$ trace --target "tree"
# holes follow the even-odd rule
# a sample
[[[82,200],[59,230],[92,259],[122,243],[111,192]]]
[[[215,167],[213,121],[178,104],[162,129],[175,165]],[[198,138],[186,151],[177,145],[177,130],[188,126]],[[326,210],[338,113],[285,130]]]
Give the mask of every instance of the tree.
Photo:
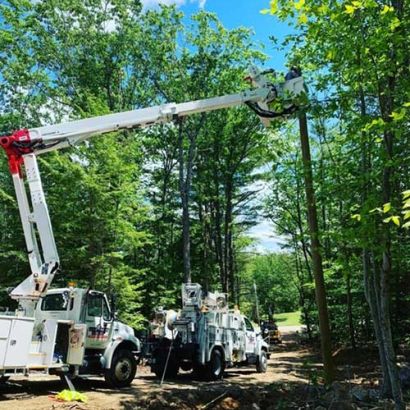
[[[317,112],[326,113],[328,118],[326,128],[336,124],[341,135],[346,133],[348,144],[354,150],[343,153],[346,163],[344,168],[352,177],[356,177],[355,182],[349,181],[349,197],[357,202],[350,207],[353,218],[358,221],[349,245],[355,243],[355,252],[361,249],[363,262],[362,268],[366,285],[366,291],[379,350],[384,382],[382,390],[384,395],[394,397],[397,408],[404,408],[398,377],[393,346],[390,305],[392,284],[397,286],[401,273],[393,268],[393,263],[400,259],[394,248],[398,245],[391,227],[400,221],[390,213],[390,207],[397,203],[402,179],[407,174],[408,162],[403,153],[405,149],[403,142],[408,137],[402,126],[406,113],[406,97],[402,91],[408,87],[407,62],[408,44],[403,40],[408,33],[407,10],[406,4],[400,1],[392,3],[369,1],[340,3],[328,2],[311,2],[307,4],[303,1],[292,4],[280,1],[272,1],[270,11],[281,18],[296,17],[300,32],[288,41],[296,41],[291,56],[292,62],[308,68],[308,75],[319,98],[326,92],[324,100],[315,105]],[[377,207],[381,212],[370,212]],[[343,199],[342,204],[351,202]]]
[[[171,154],[178,165],[178,175],[171,171],[172,178],[177,180],[181,207],[182,252],[184,264],[183,279],[198,278],[207,288],[219,283],[223,290],[230,293],[235,301],[235,211],[245,210],[254,192],[240,192],[240,189],[256,177],[248,175],[262,161],[261,148],[263,144],[261,126],[257,119],[245,109],[238,108],[231,111],[222,111],[187,118],[161,130],[172,136],[163,139],[164,143],[161,149]],[[154,62],[148,78],[158,95],[158,102],[179,102],[214,96],[237,91],[247,86],[243,81],[245,69],[253,60],[263,57],[250,49],[249,31],[244,29],[228,31],[221,25],[213,14],[203,12],[194,17],[192,26],[185,30],[181,24],[181,14],[163,7],[159,13],[149,12],[146,16],[148,23],[145,34],[152,49],[144,49]],[[159,36],[162,49],[154,48]],[[176,39],[183,39],[184,46],[180,46]]]
[[[304,179],[307,208],[307,215],[311,244],[311,249],[312,267],[315,283],[316,303],[318,308],[321,348],[326,382],[330,384],[333,380],[335,370],[332,357],[331,347],[331,335],[328,312],[324,279],[323,266],[320,243],[316,201],[315,193],[313,185],[313,178],[307,120],[306,114],[302,112],[299,116],[300,137],[301,145]]]
[[[139,25],[133,25],[141,7],[136,3],[110,2],[113,8],[109,14],[98,2],[57,2],[53,3],[19,1],[2,3],[0,11],[4,24],[1,33],[5,40],[0,51],[2,56],[1,77],[6,103],[3,110],[8,130],[62,120],[70,117],[81,118],[135,106],[137,98],[141,103],[144,98],[134,81],[138,78],[132,74],[140,62],[137,55],[130,53],[126,44],[138,38]],[[117,291],[119,304],[125,308],[121,314],[137,326],[142,317],[138,312],[141,296],[138,287],[141,276],[140,267],[131,264],[131,256],[149,239],[142,226],[143,214],[142,198],[138,193],[141,155],[133,133],[123,133],[114,137],[120,143],[112,144],[113,135],[90,142],[86,150],[84,146],[61,153],[44,155],[41,162],[44,180],[64,273],[57,281],[64,285],[69,277],[82,284]],[[15,215],[7,221],[6,231],[15,231],[17,219]],[[108,30],[107,24],[114,19],[117,25],[115,30]],[[11,244],[11,249],[24,249],[20,242]],[[22,280],[27,275],[27,268],[18,273]],[[10,70],[15,61],[19,70]]]
[[[293,255],[288,253],[272,253],[264,255],[256,255],[249,258],[246,270],[243,274],[242,283],[243,302],[240,308],[246,311],[254,308],[255,302],[253,292],[253,283],[257,284],[256,285],[260,311],[260,318],[266,318],[271,314],[297,311],[299,307],[299,301],[297,285],[297,280]]]

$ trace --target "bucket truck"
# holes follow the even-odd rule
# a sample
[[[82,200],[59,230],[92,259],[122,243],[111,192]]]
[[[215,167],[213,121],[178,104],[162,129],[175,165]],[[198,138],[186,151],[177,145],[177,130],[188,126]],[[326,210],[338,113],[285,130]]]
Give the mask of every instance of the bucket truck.
[[[240,313],[239,309],[228,309],[227,294],[216,292],[204,292],[199,284],[187,283],[182,285],[182,310],[178,312],[161,310],[155,312],[155,319],[150,323],[151,331],[150,339],[151,347],[151,356],[149,360],[152,370],[159,378],[176,376],[180,368],[185,371],[192,370],[198,376],[204,376],[209,380],[216,380],[222,378],[226,367],[256,365],[256,371],[260,373],[266,372],[269,355],[269,346],[263,339],[260,331],[256,330],[248,318]]]
[[[246,104],[252,109],[267,123],[271,118],[289,115],[295,108],[288,98],[303,92],[303,79],[299,77],[275,85],[256,68],[252,68],[249,77],[255,88],[240,93],[177,104],[173,103],[57,124],[28,129],[22,129],[0,137],[0,145],[5,151],[13,181],[24,234],[31,274],[10,292],[10,297],[18,302],[18,309],[11,314],[0,315],[0,380],[18,374],[28,375],[34,372],[47,374],[69,372],[73,376],[80,374],[93,374],[104,375],[108,383],[117,387],[129,386],[135,376],[137,363],[141,349],[139,341],[130,327],[117,320],[111,311],[105,294],[94,290],[82,289],[71,286],[61,289],[50,289],[54,276],[62,272],[36,156],[49,152],[73,146],[94,136],[127,129],[141,128],[164,123],[194,114]],[[288,103],[280,113],[270,111],[269,104],[279,98],[288,99]]]

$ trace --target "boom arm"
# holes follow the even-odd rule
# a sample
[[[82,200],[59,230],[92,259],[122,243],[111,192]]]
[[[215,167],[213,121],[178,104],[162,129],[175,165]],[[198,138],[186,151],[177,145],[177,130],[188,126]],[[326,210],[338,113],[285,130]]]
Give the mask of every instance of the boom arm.
[[[249,77],[257,88],[239,93],[178,104],[174,103],[130,111],[35,128],[19,130],[11,135],[0,137],[0,144],[6,152],[14,184],[24,232],[32,274],[11,292],[11,297],[20,301],[35,301],[45,293],[59,268],[59,259],[36,159],[36,155],[74,145],[93,136],[120,130],[146,127],[171,121],[179,117],[247,104],[262,117],[287,116],[292,110],[288,108],[284,113],[276,113],[269,111],[268,104],[280,97],[293,96],[303,92],[303,77],[295,78],[273,86],[257,68],[252,68]],[[24,163],[31,199],[31,211],[24,183],[22,169]],[[37,228],[42,254],[38,246],[35,227]],[[268,120],[262,119],[266,125]]]

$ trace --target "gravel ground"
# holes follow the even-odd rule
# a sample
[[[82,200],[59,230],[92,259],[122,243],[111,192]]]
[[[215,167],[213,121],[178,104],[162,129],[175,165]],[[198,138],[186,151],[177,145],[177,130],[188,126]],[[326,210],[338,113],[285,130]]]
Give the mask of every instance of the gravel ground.
[[[295,342],[296,335],[293,329],[284,329],[284,342],[271,353],[268,370],[264,375],[256,373],[254,367],[247,368],[229,369],[226,373],[224,380],[216,382],[206,382],[194,381],[188,373],[179,375],[177,379],[171,381],[167,381],[161,386],[147,367],[140,366],[136,378],[130,388],[119,390],[109,390],[101,378],[74,381],[77,390],[88,395],[88,404],[62,403],[55,400],[55,394],[65,388],[58,378],[52,377],[39,377],[27,379],[21,378],[12,379],[0,388],[0,410],[25,409],[29,410],[61,409],[78,410],[101,409],[161,409],[172,408],[199,409],[219,396],[223,395],[216,405],[209,407],[214,409],[245,408],[244,403],[250,403],[259,394],[267,394],[268,389],[278,388],[286,394],[289,385],[298,386],[306,386],[307,381],[303,363],[310,357],[309,351],[299,346]]]

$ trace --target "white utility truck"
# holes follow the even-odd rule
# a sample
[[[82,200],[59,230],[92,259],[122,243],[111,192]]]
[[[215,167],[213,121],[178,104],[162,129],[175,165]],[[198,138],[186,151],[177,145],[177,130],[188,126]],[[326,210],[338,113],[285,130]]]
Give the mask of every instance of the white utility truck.
[[[166,375],[171,377],[176,376],[180,368],[185,371],[192,370],[199,376],[204,376],[208,379],[215,380],[222,378],[226,367],[255,365],[257,372],[266,373],[269,347],[261,335],[260,331],[256,330],[249,319],[240,313],[238,309],[230,310],[228,307],[226,294],[220,293],[203,292],[199,284],[188,283],[182,285],[182,310],[178,312],[172,311],[157,311],[154,319],[151,323],[152,331],[151,341],[152,345],[151,369],[160,379]]]
[[[60,263],[36,157],[44,153],[72,146],[94,136],[126,129],[141,128],[168,122],[193,114],[246,104],[258,114],[265,123],[276,117],[285,117],[296,110],[291,98],[303,92],[303,79],[299,76],[275,85],[256,68],[252,68],[249,78],[256,88],[235,94],[178,104],[171,103],[153,107],[28,129],[24,129],[0,137],[0,146],[5,150],[15,189],[27,250],[31,273],[26,279],[10,292],[11,298],[18,301],[18,309],[11,314],[0,314],[0,381],[16,374],[28,375],[33,372],[54,373],[69,371],[72,376],[80,374],[104,374],[109,383],[118,387],[130,385],[135,375],[140,345],[131,328],[115,319],[115,315],[111,312],[105,295],[97,291],[72,287],[52,290],[50,286],[55,276],[61,272]],[[269,102],[285,101],[285,107],[280,113],[269,110]],[[30,194],[26,193],[26,184]]]

